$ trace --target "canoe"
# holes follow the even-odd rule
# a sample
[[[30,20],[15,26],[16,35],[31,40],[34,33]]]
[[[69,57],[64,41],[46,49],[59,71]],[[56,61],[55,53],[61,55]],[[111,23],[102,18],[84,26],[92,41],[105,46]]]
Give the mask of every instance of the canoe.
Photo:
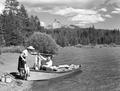
[[[31,70],[30,73],[30,77],[27,78],[27,80],[31,80],[31,81],[35,80],[39,81],[43,80],[47,80],[60,77],[66,76],[71,74],[75,74],[76,73],[81,72],[81,68],[77,68],[77,69],[70,70],[68,71],[58,72],[52,71],[54,72],[44,71],[39,70],[41,71]]]

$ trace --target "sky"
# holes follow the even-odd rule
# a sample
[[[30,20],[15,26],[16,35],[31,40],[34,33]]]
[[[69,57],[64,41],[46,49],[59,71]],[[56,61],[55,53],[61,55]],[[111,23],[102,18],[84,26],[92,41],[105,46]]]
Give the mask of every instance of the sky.
[[[42,23],[42,24],[47,26],[48,25],[52,23],[56,19],[62,23],[60,24],[67,25],[73,24],[82,27],[88,27],[93,25],[96,27],[94,28],[107,29],[120,29],[120,0],[18,0],[19,2],[25,6],[29,15],[37,15]],[[4,1],[5,0],[0,0],[0,13],[1,13],[4,7],[3,3]]]

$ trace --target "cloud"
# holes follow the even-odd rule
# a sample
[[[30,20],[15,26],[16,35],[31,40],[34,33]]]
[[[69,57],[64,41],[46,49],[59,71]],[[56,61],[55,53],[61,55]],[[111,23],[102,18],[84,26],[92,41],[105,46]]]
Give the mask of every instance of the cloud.
[[[35,11],[38,12],[55,12],[56,10],[68,8],[69,7],[81,9],[92,9],[96,7],[97,10],[102,13],[107,12],[110,10],[108,9],[107,11],[107,8],[105,6],[106,5],[112,4],[120,2],[120,0],[17,0],[21,3],[24,4],[27,8],[28,10],[29,8],[29,12]],[[104,9],[103,7],[102,9],[101,7],[101,5],[103,5],[104,3]],[[60,11],[57,13],[62,12],[62,10]],[[71,16],[73,14],[72,12]],[[100,8],[100,9],[97,8]]]
[[[82,22],[78,22],[74,24],[81,27],[85,27],[86,23],[85,22],[83,23],[84,22],[80,23]]]
[[[100,8],[102,9],[97,10],[102,13],[109,12],[110,9],[108,8],[109,9],[105,8],[109,5],[114,4],[113,6],[116,5],[120,7],[120,0],[18,0],[19,2],[25,5],[26,8],[27,6],[27,10],[28,8],[30,12],[34,11],[39,12],[50,12],[58,10],[58,9],[55,8],[61,8],[59,9],[67,7],[65,8],[68,8],[69,7],[83,9],[92,9],[96,7],[97,9]],[[101,8],[102,4],[104,8]],[[37,9],[40,8],[41,8],[41,10]]]
[[[45,7],[43,8],[49,7],[47,8],[60,7],[66,6],[71,7],[69,6],[73,7],[77,7],[82,8],[84,7],[84,8],[88,6],[88,4],[94,1],[95,0],[18,0],[18,1],[28,7]]]
[[[39,7],[35,8],[34,7],[28,8],[27,6],[27,11],[30,12],[34,12],[32,11],[37,12],[42,12],[42,8]]]
[[[63,15],[71,14],[72,13],[81,14],[85,15],[86,14],[96,14],[97,12],[93,10],[85,9],[75,9],[71,7],[63,9],[61,9],[56,11],[54,14]]]
[[[48,8],[55,7],[63,7],[64,6],[76,8],[88,8],[86,9],[91,8],[92,8],[96,6],[98,6],[105,3],[106,0],[17,0],[21,3],[22,3],[27,6],[32,7],[50,7]]]
[[[106,4],[116,4],[119,8],[120,6],[120,0],[108,0],[110,1]]]
[[[69,16],[69,20],[73,22],[76,22],[77,24],[78,25],[83,26],[87,24],[91,24],[95,23],[102,22],[105,20],[102,16],[103,15],[99,14],[100,13],[95,10],[87,9],[75,9],[71,7],[67,8],[58,10],[55,12],[52,13],[54,14],[64,16]]]
[[[82,3],[86,3],[94,0],[73,0],[75,1],[71,0],[28,0],[30,1],[26,0],[20,0],[18,1],[23,2],[36,3],[67,3],[65,2],[70,3],[79,3],[77,2]]]
[[[99,10],[99,11],[106,12],[107,12],[107,9],[106,8],[102,8],[100,9]]]
[[[98,6],[105,4],[103,5],[108,4],[106,5],[113,4],[118,4],[116,5],[120,6],[120,0],[18,0],[19,2],[24,4],[28,6],[39,7],[39,6],[44,7],[50,6],[51,7],[58,6],[62,6],[75,7],[73,8],[77,7],[82,8],[86,8],[87,7],[88,8],[97,6],[100,7]]]
[[[24,3],[35,4],[39,4],[37,3],[42,4],[55,4],[59,5],[64,4],[75,4],[80,3],[78,4],[82,3],[80,4],[86,4],[91,2],[95,0],[73,0],[75,1],[71,0],[18,0],[19,2]]]
[[[21,3],[24,4],[27,9],[27,10],[30,14],[32,12],[36,13],[45,12],[56,15],[62,16],[68,18],[71,22],[75,22],[80,25],[84,25],[88,24],[101,22],[105,21],[105,18],[109,18],[112,16],[105,14],[107,15],[102,15],[108,12],[106,8],[107,7],[102,8],[98,6],[105,3],[107,1],[105,0],[98,0],[100,1],[96,0],[17,0]],[[113,0],[106,0],[109,1],[106,3],[110,3],[109,2],[113,3],[113,2],[110,2]],[[100,9],[96,8],[97,9],[91,9],[95,7],[99,7]],[[1,10],[1,6],[0,4],[0,8]],[[115,13],[115,12],[116,11],[112,12]]]
[[[104,21],[104,17],[103,19],[100,14],[92,15],[84,15],[78,14],[78,15],[71,18],[73,22],[74,21],[77,21],[82,24],[91,24],[95,23],[102,22]]]
[[[114,14],[120,14],[120,8],[115,8],[115,10],[110,13]]]
[[[41,8],[34,8],[33,7],[34,11],[39,12],[45,12],[55,15],[57,15],[65,17],[70,21],[72,22],[76,22],[77,24],[78,25],[83,26],[89,24],[98,23],[99,22],[103,22],[105,20],[103,16],[100,14],[99,10],[95,10],[89,9],[81,9],[77,8],[76,10],[76,8],[68,7],[61,7],[63,8],[59,7],[55,7],[55,8],[49,10],[45,10]],[[107,10],[105,8],[101,8],[100,11],[106,12],[105,11]],[[108,17],[107,15],[106,17]]]
[[[112,18],[112,16],[108,14],[107,14],[105,15],[103,16],[107,18]]]

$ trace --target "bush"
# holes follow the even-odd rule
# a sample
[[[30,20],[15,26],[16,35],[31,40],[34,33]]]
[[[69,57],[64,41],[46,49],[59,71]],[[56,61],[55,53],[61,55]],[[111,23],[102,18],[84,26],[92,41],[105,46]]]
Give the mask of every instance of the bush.
[[[26,42],[28,47],[29,45],[30,47],[30,45],[34,47],[38,52],[50,54],[56,54],[58,50],[58,46],[54,40],[53,41],[52,37],[44,33],[36,32],[28,38]]]

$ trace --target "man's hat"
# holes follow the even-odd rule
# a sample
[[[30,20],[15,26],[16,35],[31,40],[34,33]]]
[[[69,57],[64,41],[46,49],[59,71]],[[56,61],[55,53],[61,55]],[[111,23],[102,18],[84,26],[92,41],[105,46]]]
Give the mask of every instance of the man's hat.
[[[26,48],[29,49],[33,50],[36,49],[32,46],[30,46]]]

